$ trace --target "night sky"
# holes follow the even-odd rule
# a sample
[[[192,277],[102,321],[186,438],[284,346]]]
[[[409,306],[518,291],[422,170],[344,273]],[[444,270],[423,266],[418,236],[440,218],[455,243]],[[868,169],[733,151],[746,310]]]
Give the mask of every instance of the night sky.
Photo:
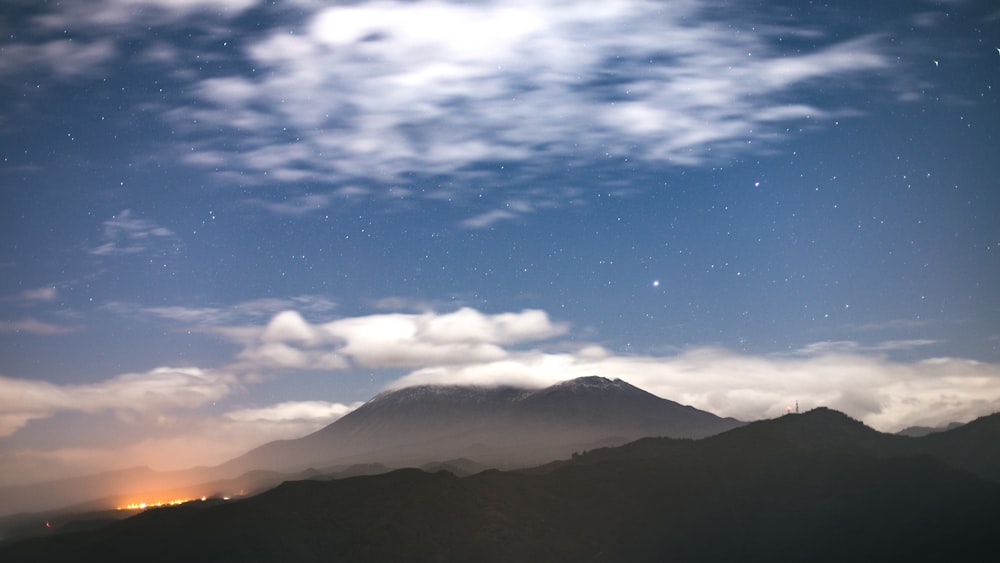
[[[136,465],[166,469],[221,462],[267,440],[300,436],[330,422],[384,389],[415,383],[545,384],[590,374],[623,379],[666,398],[744,420],[778,416],[793,404],[834,407],[883,431],[969,419],[1000,410],[1000,10],[992,0],[792,2],[661,0],[481,2],[355,2],[220,0],[6,0],[0,17],[0,485]]]

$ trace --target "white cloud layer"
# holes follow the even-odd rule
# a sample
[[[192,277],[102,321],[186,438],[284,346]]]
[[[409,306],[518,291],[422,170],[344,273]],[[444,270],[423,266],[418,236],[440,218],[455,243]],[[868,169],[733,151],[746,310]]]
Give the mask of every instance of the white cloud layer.
[[[851,341],[820,342],[780,355],[749,355],[714,347],[693,348],[674,355],[617,355],[600,346],[554,345],[560,352],[549,351],[540,341],[567,334],[568,326],[552,321],[545,312],[536,310],[490,315],[466,307],[452,313],[388,314],[348,318],[312,325],[293,311],[282,312],[250,339],[241,355],[245,369],[273,368],[290,369],[408,368],[413,370],[389,387],[423,384],[523,385],[542,386],[577,377],[596,375],[623,379],[660,396],[725,416],[753,420],[777,415],[797,400],[805,407],[827,406],[843,411],[879,429],[892,432],[910,425],[933,425],[966,420],[1000,410],[1000,365],[959,358],[894,359],[891,353],[903,351],[910,353],[936,342],[928,339],[894,340],[864,344]]]
[[[291,370],[334,371],[341,377],[355,369],[405,368],[410,372],[388,385],[389,389],[420,384],[518,385],[539,387],[578,377],[594,375],[623,379],[660,396],[725,416],[751,420],[776,416],[797,401],[804,409],[820,406],[833,407],[886,432],[912,425],[936,426],[1000,411],[1000,364],[956,358],[893,359],[892,352],[904,351],[909,355],[935,341],[915,339],[863,344],[849,341],[815,343],[791,352],[772,355],[750,355],[716,347],[700,347],[669,355],[620,355],[600,346],[551,339],[568,336],[569,328],[539,310],[494,314],[464,308],[444,313],[378,314],[311,323],[295,310],[282,311],[264,325],[208,328],[245,345],[234,363],[217,369],[159,367],[148,372],[123,374],[90,384],[65,385],[0,376],[0,436],[11,436],[31,420],[51,417],[63,412],[97,414],[111,412],[132,424],[147,425],[147,439],[111,450],[99,448],[20,449],[0,454],[0,484],[15,476],[66,475],[81,469],[146,464],[163,469],[223,462],[265,441],[301,436],[318,429],[359,406],[314,399],[231,409],[210,415],[203,408],[228,398],[237,390],[252,395],[254,381]],[[201,316],[180,316],[198,324]]]
[[[673,356],[617,356],[600,347],[586,347],[570,353],[547,353],[539,350],[515,353],[500,361],[467,365],[435,366],[418,369],[394,383],[393,388],[419,384],[470,384],[487,385],[510,384],[541,386],[590,374],[623,379],[656,395],[719,414],[750,421],[778,415],[797,400],[804,407],[828,406],[842,411],[882,431],[896,431],[910,425],[934,426],[953,421],[964,421],[1000,410],[1000,365],[957,358],[933,358],[916,361],[895,361],[884,356],[855,352],[830,352],[806,353],[796,356],[751,356],[720,348],[695,348]]]
[[[544,156],[569,161],[607,156],[691,164],[764,149],[785,133],[789,122],[804,124],[852,108],[822,108],[804,104],[796,89],[820,82],[861,80],[888,65],[874,36],[840,40],[818,37],[815,51],[780,50],[776,35],[793,31],[765,25],[749,33],[736,33],[725,22],[708,19],[700,2],[629,0],[618,2],[402,2],[378,1],[316,8],[298,29],[280,29],[247,46],[245,53],[259,72],[208,77],[194,87],[199,103],[173,108],[167,115],[175,126],[199,135],[219,129],[240,139],[238,152],[227,152],[210,138],[186,154],[194,164],[294,181],[343,179],[349,177],[390,178],[410,170],[425,173],[457,172],[483,161],[517,161]],[[286,203],[257,203],[283,214],[300,214],[328,203],[314,196]],[[510,212],[499,210],[470,220],[473,227],[505,219]]]
[[[546,339],[563,334],[568,329],[567,325],[552,322],[544,311],[535,310],[489,315],[470,308],[462,308],[451,313],[385,314],[345,318],[321,324],[310,324],[296,311],[286,311],[277,315],[253,337],[247,338],[249,330],[236,331],[222,330],[222,334],[243,342],[248,346],[240,353],[240,359],[254,367],[309,369],[344,369],[353,365],[366,368],[413,367],[500,360],[508,354],[503,345]]]
[[[321,401],[291,401],[266,407],[241,409],[227,413],[226,418],[241,422],[255,422],[274,423],[305,422],[311,424],[326,424],[341,417],[357,408],[361,403],[356,402],[351,404],[333,403]]]
[[[59,385],[43,381],[12,378],[0,376],[0,436],[10,435],[32,419],[45,418],[59,412],[73,412],[96,413],[111,411],[126,414],[148,415],[176,409],[191,409],[216,401],[230,394],[239,384],[236,377],[228,373],[191,367],[183,368],[159,367],[144,373],[126,373],[96,383]]]
[[[271,7],[284,23],[242,39],[227,50],[192,51],[193,45],[162,34],[137,57],[128,60],[125,40],[177,25],[193,25],[203,43],[229,44],[228,21],[258,6],[254,0],[94,0],[47,7],[28,21],[28,29],[4,47],[0,76],[13,76],[42,70],[63,80],[87,80],[112,65],[143,61],[184,82],[188,97],[172,106],[156,106],[179,142],[170,156],[244,184],[267,180],[296,186],[315,181],[369,197],[414,196],[457,202],[465,189],[487,189],[482,164],[504,162],[521,165],[513,196],[503,207],[477,211],[460,224],[467,228],[485,228],[565,203],[559,191],[572,186],[532,187],[532,163],[589,166],[607,159],[687,165],[720,162],[769,150],[793,133],[864,109],[810,104],[807,88],[835,82],[839,87],[886,78],[892,59],[878,34],[832,37],[817,29],[783,26],[771,16],[764,22],[759,7],[732,2],[724,19],[711,15],[711,6],[692,0],[622,0],[618,2],[543,0],[461,2],[380,0],[353,3],[297,2],[294,18],[285,7]],[[168,231],[129,216],[105,222],[105,241],[89,250],[98,256],[144,252]],[[250,197],[244,203],[282,216],[301,216],[335,206],[344,193],[332,190],[284,197]],[[458,183],[409,191],[398,184],[408,175],[458,174]],[[208,60],[218,62],[217,73],[195,68]],[[810,48],[789,39],[810,37]],[[59,35],[66,28],[76,31],[71,39]]]

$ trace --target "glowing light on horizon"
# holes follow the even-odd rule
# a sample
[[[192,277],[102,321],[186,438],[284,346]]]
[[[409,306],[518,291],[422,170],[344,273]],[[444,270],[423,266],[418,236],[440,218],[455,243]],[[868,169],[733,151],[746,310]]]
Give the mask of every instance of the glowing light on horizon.
[[[174,500],[149,502],[135,502],[116,507],[116,510],[144,510],[150,508],[154,508],[168,506],[175,506],[195,501],[200,499],[172,499]],[[205,501],[207,497],[201,497],[200,500]]]

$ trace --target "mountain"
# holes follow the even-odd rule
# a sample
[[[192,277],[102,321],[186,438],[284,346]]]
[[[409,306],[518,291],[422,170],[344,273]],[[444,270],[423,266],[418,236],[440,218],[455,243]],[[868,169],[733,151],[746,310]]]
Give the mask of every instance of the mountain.
[[[930,434],[954,429],[963,425],[963,423],[957,422],[953,422],[946,425],[937,427],[917,426],[909,426],[897,432],[898,435],[912,437],[921,437]]]
[[[694,561],[830,561],[859,560],[911,562],[953,560],[971,562],[995,560],[995,525],[1000,519],[1000,481],[985,479],[932,454],[894,453],[895,445],[927,440],[881,434],[836,411],[819,410],[757,422],[702,440],[646,438],[618,447],[600,448],[528,471],[485,471],[466,477],[408,469],[373,476],[290,482],[252,498],[153,510],[103,528],[0,546],[0,560],[7,562],[80,560],[131,561],[141,552],[144,561],[338,561],[342,562],[407,561],[591,561],[595,562]],[[979,442],[995,454],[1000,447],[997,416],[975,420],[966,436],[953,429],[922,448],[952,452]]]
[[[418,386],[383,393],[321,430],[300,439],[268,443],[222,466],[236,473],[252,469],[291,471],[372,460],[398,466],[417,466],[436,461],[463,457],[493,467],[514,467],[542,463],[599,445],[619,444],[645,436],[666,436],[680,438],[701,438],[737,427],[744,424],[652,395],[621,380],[593,376],[571,380],[538,390],[512,387]]]
[[[462,459],[468,467],[522,467],[570,456],[574,451],[621,443],[645,436],[702,437],[742,425],[738,420],[723,418],[655,396],[622,381],[586,376],[539,390],[512,387],[420,386],[384,392],[330,425],[303,438],[268,443],[220,466],[167,472],[138,468],[66,480],[0,488],[0,516],[23,512],[46,512],[73,505],[100,499],[86,510],[120,506],[122,498],[148,492],[147,498],[179,498],[158,493],[168,489],[188,489],[180,498],[196,498],[222,491],[257,490],[275,485],[301,471],[313,470],[340,475],[385,472],[391,467],[418,466]],[[230,479],[241,482],[224,486],[202,484]],[[260,479],[234,479],[247,474],[267,477]]]

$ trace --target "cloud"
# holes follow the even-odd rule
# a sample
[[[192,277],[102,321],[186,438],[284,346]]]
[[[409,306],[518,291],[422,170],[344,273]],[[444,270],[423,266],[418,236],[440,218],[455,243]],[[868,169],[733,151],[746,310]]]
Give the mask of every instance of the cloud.
[[[815,355],[821,353],[843,352],[848,353],[904,351],[939,344],[938,340],[924,339],[908,339],[906,340],[892,340],[863,345],[854,341],[824,341],[809,344],[801,349],[792,352],[793,355]]]
[[[110,411],[143,415],[175,409],[191,409],[216,401],[230,394],[239,384],[235,376],[228,373],[191,367],[187,368],[160,367],[143,373],[128,373],[94,383],[84,384],[60,385],[42,381],[0,377],[0,436],[10,435],[31,419],[46,418],[58,412],[82,412],[91,414]]]
[[[407,311],[432,312],[436,309],[442,308],[446,305],[444,302],[403,296],[390,296],[377,299],[370,304],[377,310],[388,311]]]
[[[70,79],[89,75],[110,62],[117,55],[113,42],[108,39],[87,40],[83,39],[60,39],[34,44],[17,44],[4,46],[4,55],[0,60],[0,76],[17,73],[36,72],[43,69],[62,79]]]
[[[872,331],[918,329],[926,326],[930,323],[925,320],[903,319],[896,319],[887,321],[868,323],[853,327],[857,330],[867,332]]]
[[[153,250],[165,242],[172,242],[175,237],[171,230],[158,225],[151,221],[135,217],[130,209],[125,209],[119,213],[103,223],[103,243],[89,251],[92,255],[105,256],[113,256],[143,253]]]
[[[47,323],[30,317],[24,319],[15,321],[11,320],[0,322],[0,333],[25,333],[39,335],[54,335],[71,333],[80,330],[80,327]]]
[[[507,355],[502,345],[547,339],[565,333],[567,325],[552,322],[544,311],[535,310],[489,315],[470,308],[463,308],[450,313],[384,314],[345,318],[314,325],[309,324],[295,311],[283,312],[273,318],[240,354],[241,359],[252,364],[273,367],[328,369],[344,369],[351,364],[367,368],[409,367],[498,360]]]
[[[777,36],[789,31],[763,26],[755,33],[735,34],[724,21],[711,19],[698,2],[673,2],[667,11],[659,1],[631,0],[620,2],[482,2],[474,3],[377,1],[316,8],[298,28],[277,30],[250,41],[243,53],[261,73],[212,76],[192,87],[197,102],[173,108],[164,115],[176,126],[202,139],[187,156],[191,164],[288,180],[328,182],[359,177],[393,179],[407,172],[438,174],[470,171],[479,163],[546,157],[572,163],[613,156],[658,162],[694,164],[762,150],[783,138],[788,122],[817,122],[857,108],[816,108],[801,101],[800,88],[833,80],[844,84],[868,78],[889,66],[876,35],[839,40],[815,34],[816,49],[803,51],[781,48]],[[466,221],[466,226],[480,228],[520,213],[499,208]],[[298,214],[314,207],[306,200],[265,204],[277,213]],[[228,151],[205,134],[218,131],[238,139],[239,151]]]
[[[50,287],[44,287],[26,290],[21,293],[21,297],[26,300],[40,302],[49,302],[53,301],[57,298],[58,294],[57,288],[49,286]]]
[[[254,422],[281,423],[305,421],[311,423],[327,424],[358,408],[363,403],[357,402],[348,405],[321,401],[293,401],[280,403],[266,407],[241,409],[229,412],[224,416],[231,420],[243,422]]]
[[[503,208],[489,211],[466,219],[461,222],[462,226],[467,228],[476,229],[487,228],[500,221],[517,219],[536,210],[530,202],[523,200],[512,200],[505,203]]]
[[[971,418],[1000,410],[1000,365],[956,358],[909,360],[893,359],[892,352],[912,352],[939,343],[930,339],[891,340],[871,343],[848,341],[818,342],[786,354],[749,355],[714,347],[693,348],[676,354],[619,356],[597,345],[574,346],[565,342],[543,343],[570,331],[567,325],[552,321],[544,311],[534,310],[489,315],[468,307],[448,313],[385,314],[351,317],[311,325],[294,311],[283,311],[251,336],[240,334],[245,347],[240,354],[243,369],[320,369],[329,370],[405,368],[413,370],[389,386],[393,388],[428,383],[447,384],[546,386],[562,380],[591,375],[621,378],[663,397],[723,415],[752,420],[782,414],[788,404],[798,401],[806,407],[823,405],[837,408],[882,430],[896,430],[913,424],[932,425]]]
[[[543,386],[588,374],[622,378],[657,395],[727,416],[751,420],[782,414],[788,404],[798,400],[805,407],[824,405],[841,410],[883,430],[896,430],[913,424],[932,425],[971,418],[1000,410],[1000,365],[958,358],[902,360],[892,358],[893,352],[913,352],[939,343],[930,339],[893,340],[870,343],[843,341],[813,343],[793,352],[770,355],[749,355],[714,347],[693,348],[676,354],[619,356],[600,346],[556,342],[546,346],[545,341],[568,334],[569,326],[551,320],[544,311],[534,310],[488,315],[467,307],[448,313],[384,314],[345,318],[313,325],[291,310],[278,315],[251,336],[241,334],[245,348],[240,354],[244,369],[323,369],[327,370],[407,368],[413,371],[389,385],[393,388],[427,383],[450,384]]]
[[[782,414],[788,404],[798,401],[806,408],[823,405],[839,409],[881,430],[894,431],[913,424],[932,426],[953,421],[963,421],[1000,410],[1000,365],[957,358],[937,358],[905,362],[860,352],[864,346],[846,346],[851,352],[835,351],[820,347],[811,348],[813,353],[798,357],[752,356],[721,348],[703,347],[668,356],[618,356],[600,347],[589,346],[567,353],[549,353],[539,350],[513,352],[500,361],[425,367],[412,372],[389,386],[395,388],[419,384],[529,385],[539,387],[582,376],[593,375],[621,378],[656,395],[723,415],[750,421]]]
[[[143,26],[168,24],[198,14],[206,14],[216,17],[235,17],[256,4],[258,0],[93,0],[86,2],[72,2],[61,5],[58,9],[34,18],[35,24],[43,28],[58,30],[86,26],[99,29],[123,31]]]
[[[761,20],[758,8],[735,2],[723,19],[703,3],[685,0],[672,1],[668,9],[655,0],[561,2],[556,0],[502,2],[374,1],[332,5],[318,1],[264,6],[253,0],[98,0],[39,7],[17,22],[24,29],[0,59],[0,76],[46,69],[65,79],[89,76],[109,65],[153,64],[183,83],[184,99],[142,107],[159,112],[180,140],[172,157],[244,184],[255,182],[344,186],[351,196],[420,197],[456,202],[472,191],[502,189],[517,193],[501,206],[479,210],[460,223],[464,228],[483,229],[565,203],[536,186],[535,162],[580,168],[611,159],[656,164],[701,165],[768,151],[792,132],[855,113],[863,108],[808,104],[808,88],[834,82],[845,86],[886,76],[892,59],[880,34],[827,36],[820,29],[792,28]],[[281,216],[302,216],[331,207],[343,193],[332,190],[284,198],[254,197],[245,202]],[[89,249],[95,256],[145,253],[157,235],[142,241],[119,234]],[[232,43],[232,20],[255,8],[273,25]],[[459,174],[458,187],[406,190],[405,178]],[[194,38],[184,42],[158,30],[183,25]],[[117,43],[141,37],[139,53],[127,53]],[[754,33],[733,33],[732,20],[743,19]],[[808,37],[811,48],[791,47],[789,37]],[[514,164],[498,174],[482,165],[497,162]],[[215,64],[210,74],[195,69],[211,59]]]
[[[280,215],[296,217],[323,210],[330,206],[333,200],[333,194],[308,194],[279,202],[260,199],[251,199],[246,201],[248,204],[260,207],[273,213]]]
[[[65,475],[91,468],[147,464],[164,469],[219,463],[265,441],[305,436],[360,405],[312,400],[235,408],[208,415],[208,406],[231,396],[253,378],[296,369],[350,373],[353,368],[410,370],[387,388],[424,384],[518,385],[540,387],[580,376],[598,375],[623,379],[656,395],[726,416],[749,420],[778,416],[797,401],[805,409],[823,405],[838,409],[882,431],[894,431],[910,425],[935,426],[1000,411],[1000,364],[948,357],[899,360],[891,352],[922,350],[935,341],[919,339],[865,343],[846,341],[814,343],[788,354],[752,355],[718,347],[699,347],[666,354],[622,355],[602,346],[554,339],[570,335],[570,327],[540,310],[488,314],[468,307],[449,312],[374,314],[312,323],[296,310],[282,310],[264,324],[217,328],[244,346],[233,364],[217,369],[160,367],[144,372],[124,374],[93,383],[73,385],[0,377],[0,436],[9,436],[32,420],[53,417],[60,413],[111,414],[144,428],[142,441],[117,446],[29,451],[21,449],[0,454],[0,468],[15,468],[18,475]]]
[[[288,298],[263,298],[239,302],[225,306],[211,306],[193,307],[176,305],[164,306],[145,306],[133,303],[113,302],[104,305],[105,308],[120,315],[129,316],[155,317],[181,323],[189,327],[203,328],[220,326],[230,324],[255,322],[293,308],[308,314],[324,314],[336,309],[337,303],[323,296],[317,295],[300,295]]]

